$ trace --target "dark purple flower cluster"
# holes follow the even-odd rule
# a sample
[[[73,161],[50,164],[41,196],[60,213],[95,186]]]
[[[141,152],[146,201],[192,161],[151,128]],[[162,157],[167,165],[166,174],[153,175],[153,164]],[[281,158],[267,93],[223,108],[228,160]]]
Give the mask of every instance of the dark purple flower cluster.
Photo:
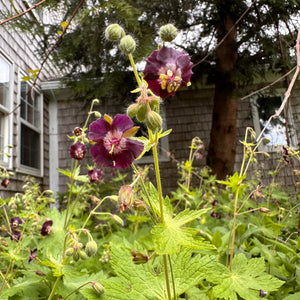
[[[107,115],[103,118],[97,120],[91,123],[89,129],[89,139],[94,145],[91,150],[92,155],[96,164],[103,167],[118,168],[126,169],[131,165],[134,160],[142,153],[144,146],[141,142],[131,139],[130,139],[136,132],[138,128],[133,126],[133,122],[127,115],[121,114],[117,114],[113,120]]]
[[[53,226],[53,221],[51,220],[47,220],[49,221],[44,222],[41,229],[41,234],[44,236],[46,236],[50,234],[52,230],[51,229],[52,224]]]
[[[144,70],[144,79],[148,84],[149,89],[155,94],[160,97],[164,99],[171,95],[174,96],[176,91],[180,88],[187,86],[193,73],[192,70],[193,63],[191,61],[189,56],[184,51],[180,51],[170,48],[164,46],[159,50],[155,50],[146,60],[146,66]]]
[[[78,160],[82,160],[85,156],[87,151],[87,148],[84,144],[80,142],[76,142],[76,143],[70,146],[69,150],[70,156],[74,159]]]
[[[95,168],[93,169],[88,171],[88,175],[90,180],[90,183],[94,183],[99,182],[101,178],[103,175],[103,171],[98,169],[99,168]]]

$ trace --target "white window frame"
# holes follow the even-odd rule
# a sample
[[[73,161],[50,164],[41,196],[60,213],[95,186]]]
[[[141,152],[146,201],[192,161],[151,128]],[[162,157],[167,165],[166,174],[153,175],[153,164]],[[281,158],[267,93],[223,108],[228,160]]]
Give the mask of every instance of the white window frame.
[[[281,102],[283,101],[285,90],[283,89],[278,89],[275,93],[262,95],[262,96],[257,96],[250,99],[251,110],[252,114],[253,121],[253,125],[257,138],[261,133],[261,129],[259,119],[259,114],[258,109],[256,105],[256,100],[261,97],[263,96],[266,97],[281,97]],[[294,147],[298,144],[297,139],[294,129],[293,116],[292,110],[291,112],[291,107],[290,105],[288,110],[289,132],[290,130],[289,137],[291,146]],[[280,146],[286,146],[286,144],[276,143],[272,143],[272,140],[271,143],[266,145],[262,143],[259,146],[259,151],[270,152],[277,152],[280,148]]]
[[[19,127],[18,134],[18,166],[17,171],[21,173],[39,177],[43,177],[44,173],[44,153],[43,155],[44,147],[44,142],[43,121],[43,101],[44,103],[43,95],[39,89],[34,85],[34,90],[38,95],[38,101],[40,101],[40,113],[39,128],[38,128],[26,120],[21,117],[21,91],[22,77],[26,75],[22,71],[19,75],[19,79],[18,84],[19,82],[18,92],[19,106],[18,129]],[[39,168],[32,167],[22,164],[21,159],[21,132],[22,124],[38,133],[40,138],[40,157]],[[29,81],[25,83],[27,83],[31,88],[33,82]]]
[[[13,101],[13,97],[14,69],[14,64],[12,60],[0,50],[0,58],[9,65],[9,87],[8,102],[6,106],[0,104],[0,112],[4,115],[3,119],[4,136],[3,143],[4,149],[0,149],[2,151],[10,155],[3,155],[0,159],[0,165],[8,169],[13,169],[13,153],[12,148],[8,148],[8,145],[12,145],[13,120],[12,105]]]

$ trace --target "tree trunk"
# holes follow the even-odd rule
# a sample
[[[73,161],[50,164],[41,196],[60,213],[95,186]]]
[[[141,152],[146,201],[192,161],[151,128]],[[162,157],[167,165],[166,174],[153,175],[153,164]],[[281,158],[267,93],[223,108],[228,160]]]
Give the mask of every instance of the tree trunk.
[[[237,54],[236,31],[234,29],[220,46],[216,49],[217,61],[217,73],[215,85],[214,102],[212,121],[212,126],[208,151],[207,164],[212,168],[212,172],[217,175],[217,179],[224,179],[226,175],[231,174],[234,166],[236,149],[236,134],[237,112],[238,105],[236,93],[237,85],[236,80],[233,76],[233,72],[236,65],[238,55]],[[219,25],[218,32],[218,43],[232,27],[234,23],[230,16],[226,15],[222,24]]]

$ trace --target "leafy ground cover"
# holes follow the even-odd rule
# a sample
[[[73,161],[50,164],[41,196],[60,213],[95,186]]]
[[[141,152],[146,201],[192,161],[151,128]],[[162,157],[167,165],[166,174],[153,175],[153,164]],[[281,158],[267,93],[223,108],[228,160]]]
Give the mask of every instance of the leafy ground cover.
[[[157,152],[157,145],[163,136],[171,134],[171,130],[163,131],[159,108],[161,99],[176,93],[177,89],[187,86],[191,73],[191,61],[185,53],[164,46],[148,57],[144,79],[140,76],[132,64],[139,88],[135,92],[139,94],[137,101],[129,107],[127,114],[111,117],[94,111],[93,107],[97,100],[93,101],[84,128],[75,128],[70,138],[73,143],[70,147],[71,170],[57,170],[69,178],[68,192],[63,198],[60,208],[49,208],[55,197],[51,191],[40,191],[39,185],[30,179],[24,186],[24,192],[7,199],[1,199],[1,223],[0,252],[1,300],[17,299],[135,299],[139,300],[172,299],[277,299],[294,300],[300,297],[299,228],[299,196],[296,191],[285,191],[276,181],[277,170],[269,170],[273,180],[270,185],[264,186],[254,177],[248,176],[249,166],[255,163],[257,155],[266,155],[259,152],[259,145],[268,140],[258,139],[251,128],[247,128],[244,142],[244,159],[240,170],[221,182],[206,168],[198,169],[193,166],[195,159],[201,159],[205,148],[200,138],[193,139],[188,160],[179,165],[181,177],[177,190],[169,195],[163,195]],[[135,48],[134,40],[118,25],[108,27],[106,37],[113,40],[121,38],[120,49],[132,59],[131,53]],[[153,153],[156,182],[152,184],[147,178],[147,167],[141,168],[133,163],[151,149]],[[280,152],[278,166],[287,166],[294,160],[299,160],[299,152],[285,146]],[[114,179],[106,182],[101,168],[124,169],[130,166],[134,169],[133,177],[119,173]],[[148,137],[134,137],[138,130],[131,121],[134,116],[148,127]],[[84,174],[81,170],[89,146],[96,165],[88,166],[88,173]],[[167,41],[174,37],[174,25],[163,29],[162,40]],[[9,173],[5,173],[5,184],[9,184]],[[87,128],[91,117],[97,118]],[[294,169],[296,181],[300,172]]]

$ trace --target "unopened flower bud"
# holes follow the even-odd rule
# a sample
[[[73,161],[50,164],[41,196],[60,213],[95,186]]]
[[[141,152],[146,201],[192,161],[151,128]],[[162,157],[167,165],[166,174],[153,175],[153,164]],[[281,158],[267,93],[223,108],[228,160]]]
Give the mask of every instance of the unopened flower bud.
[[[73,259],[74,261],[78,261],[80,257],[79,250],[80,252],[80,250],[76,248],[77,249],[74,249],[73,255]]]
[[[175,39],[178,33],[177,32],[177,28],[172,24],[167,24],[163,26],[161,26],[160,31],[160,36],[162,40],[162,41],[166,42],[170,42]]]
[[[139,211],[141,212],[146,210],[147,208],[146,203],[144,201],[140,200],[134,200],[132,207],[134,210]]]
[[[74,248],[70,247],[72,248],[68,248],[65,252],[65,255],[68,256],[72,256],[74,252]]]
[[[91,282],[92,286],[92,287],[94,291],[97,295],[101,295],[104,294],[105,290],[103,286],[100,283],[96,282]]]
[[[133,250],[131,251],[132,257],[132,261],[133,259],[134,264],[144,264],[148,262],[149,258],[148,256],[138,251]]]
[[[131,104],[127,109],[127,115],[131,118],[132,118],[137,115],[137,114],[139,110],[139,103],[133,103],[135,104]]]
[[[11,182],[6,178],[4,178],[1,183],[1,186],[5,187],[6,189],[9,184]]]
[[[160,101],[160,98],[156,96],[153,96],[150,101],[149,104],[152,110],[153,110],[156,105],[159,105]]]
[[[130,209],[133,203],[134,190],[133,189],[130,185],[125,185],[120,188],[118,198],[118,204],[120,208],[120,210],[121,214],[124,210],[128,210],[129,207]]]
[[[86,245],[85,249],[86,253],[89,257],[92,256],[94,256],[96,253],[98,249],[97,244],[94,240],[90,240]]]
[[[264,159],[268,159],[270,156],[267,152],[263,152],[263,155]]]
[[[97,98],[93,100],[93,104],[97,104],[95,105],[99,104],[99,98],[98,100]]]
[[[81,250],[79,250],[79,255],[80,259],[85,260],[87,257],[87,255],[85,251]]]
[[[117,223],[122,226],[124,226],[124,221],[117,215],[113,214],[111,215],[112,219],[113,220]]]
[[[263,144],[266,145],[270,143],[270,139],[269,139],[265,137],[262,139]]]
[[[94,114],[96,118],[101,118],[102,114],[98,111],[94,111]]]
[[[133,53],[135,50],[136,44],[134,40],[131,35],[125,35],[121,40],[119,46],[120,49],[123,53],[128,55],[129,54]]]
[[[141,102],[142,103],[139,103],[138,107],[138,111],[136,116],[138,121],[143,122],[145,119],[148,111],[147,106],[146,104]]]
[[[271,212],[268,208],[262,207],[261,208],[260,206],[259,211],[267,213],[270,213]]]
[[[162,119],[160,115],[154,111],[149,111],[146,118],[146,123],[147,127],[149,127],[152,131],[156,131],[154,130],[161,128],[162,124]]]
[[[112,24],[108,26],[105,31],[105,37],[109,40],[113,41],[117,40],[121,37],[122,31],[123,30],[121,26],[117,24]]]

